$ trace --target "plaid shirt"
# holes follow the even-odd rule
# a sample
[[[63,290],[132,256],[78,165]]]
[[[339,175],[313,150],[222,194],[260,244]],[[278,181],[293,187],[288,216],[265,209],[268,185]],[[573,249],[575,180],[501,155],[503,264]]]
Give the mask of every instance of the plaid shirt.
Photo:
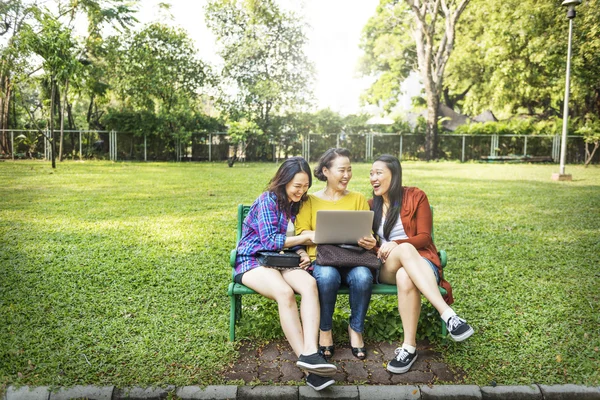
[[[289,221],[283,212],[278,209],[276,194],[270,192],[263,192],[252,205],[243,223],[242,232],[242,236],[237,246],[237,253],[235,269],[235,274],[237,275],[259,266],[256,256],[256,252],[265,250],[270,251],[278,251],[283,249],[286,238],[286,232]],[[296,217],[292,216],[292,223]]]

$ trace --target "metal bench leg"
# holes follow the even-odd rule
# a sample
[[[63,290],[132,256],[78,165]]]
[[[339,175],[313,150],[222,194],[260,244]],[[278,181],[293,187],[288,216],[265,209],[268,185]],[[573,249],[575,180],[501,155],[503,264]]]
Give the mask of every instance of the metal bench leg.
[[[237,306],[236,301],[238,296],[234,294],[230,295],[230,315],[229,338],[231,342],[235,341],[235,332],[236,312]]]

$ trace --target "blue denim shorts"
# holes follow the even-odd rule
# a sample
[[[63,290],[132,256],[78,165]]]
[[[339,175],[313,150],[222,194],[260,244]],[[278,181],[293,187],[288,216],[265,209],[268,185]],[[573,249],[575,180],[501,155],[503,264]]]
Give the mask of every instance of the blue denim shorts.
[[[439,286],[440,280],[440,278],[438,268],[433,262],[428,259],[424,257],[422,257],[428,264],[431,268],[434,274],[436,281],[436,282]],[[379,280],[379,270],[377,270],[375,280],[377,284],[378,284],[382,283]]]

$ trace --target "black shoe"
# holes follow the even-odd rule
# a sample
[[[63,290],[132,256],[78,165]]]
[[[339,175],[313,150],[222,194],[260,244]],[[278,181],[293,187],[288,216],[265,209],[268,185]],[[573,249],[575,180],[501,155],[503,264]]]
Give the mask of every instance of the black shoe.
[[[323,356],[322,357],[319,353],[315,353],[310,355],[301,355],[296,363],[298,367],[310,373],[313,373],[328,377],[335,375],[337,372],[337,367],[333,364],[327,362]]]
[[[307,385],[313,388],[314,390],[319,391],[335,383],[335,380],[329,377],[320,376],[316,374],[311,373],[307,375],[306,381]]]
[[[400,347],[395,350],[396,356],[387,365],[387,370],[393,373],[398,374],[404,373],[408,371],[416,360],[417,358],[417,352],[411,354],[404,348]]]
[[[333,357],[333,356],[335,352],[335,345],[332,345],[328,346],[319,346],[319,354],[324,358],[327,360],[328,360]],[[326,352],[328,353],[330,354],[326,354]]]
[[[459,342],[464,340],[468,338],[473,335],[474,331],[472,327],[463,319],[455,315],[450,318],[446,324],[451,337],[455,341]]]

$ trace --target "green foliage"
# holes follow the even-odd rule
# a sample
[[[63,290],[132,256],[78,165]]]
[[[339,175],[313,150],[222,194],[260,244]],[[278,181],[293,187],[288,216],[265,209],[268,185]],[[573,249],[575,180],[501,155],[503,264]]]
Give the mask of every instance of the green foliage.
[[[453,94],[468,91],[463,101],[459,101],[459,106],[464,113],[475,115],[490,108],[498,115],[506,115],[518,112],[548,116],[561,116],[563,107],[568,34],[568,20],[565,16],[567,10],[556,2],[538,2],[533,0],[493,2],[482,0],[472,0],[457,28],[457,39],[455,49],[448,65],[445,83]],[[574,20],[570,109],[573,114],[580,117],[591,112],[598,115],[598,93],[600,70],[597,62],[592,61],[600,45],[599,35],[600,5],[597,0],[590,0],[577,7],[577,16]]]
[[[313,75],[313,66],[304,53],[304,47],[307,40],[303,25],[293,13],[285,12],[273,1],[211,0],[206,7],[207,23],[217,37],[224,63],[222,74],[226,82],[234,84],[237,91],[232,107],[248,120],[254,121],[268,137],[272,135],[273,116],[286,111],[295,110],[309,102],[311,96],[309,88]]]

